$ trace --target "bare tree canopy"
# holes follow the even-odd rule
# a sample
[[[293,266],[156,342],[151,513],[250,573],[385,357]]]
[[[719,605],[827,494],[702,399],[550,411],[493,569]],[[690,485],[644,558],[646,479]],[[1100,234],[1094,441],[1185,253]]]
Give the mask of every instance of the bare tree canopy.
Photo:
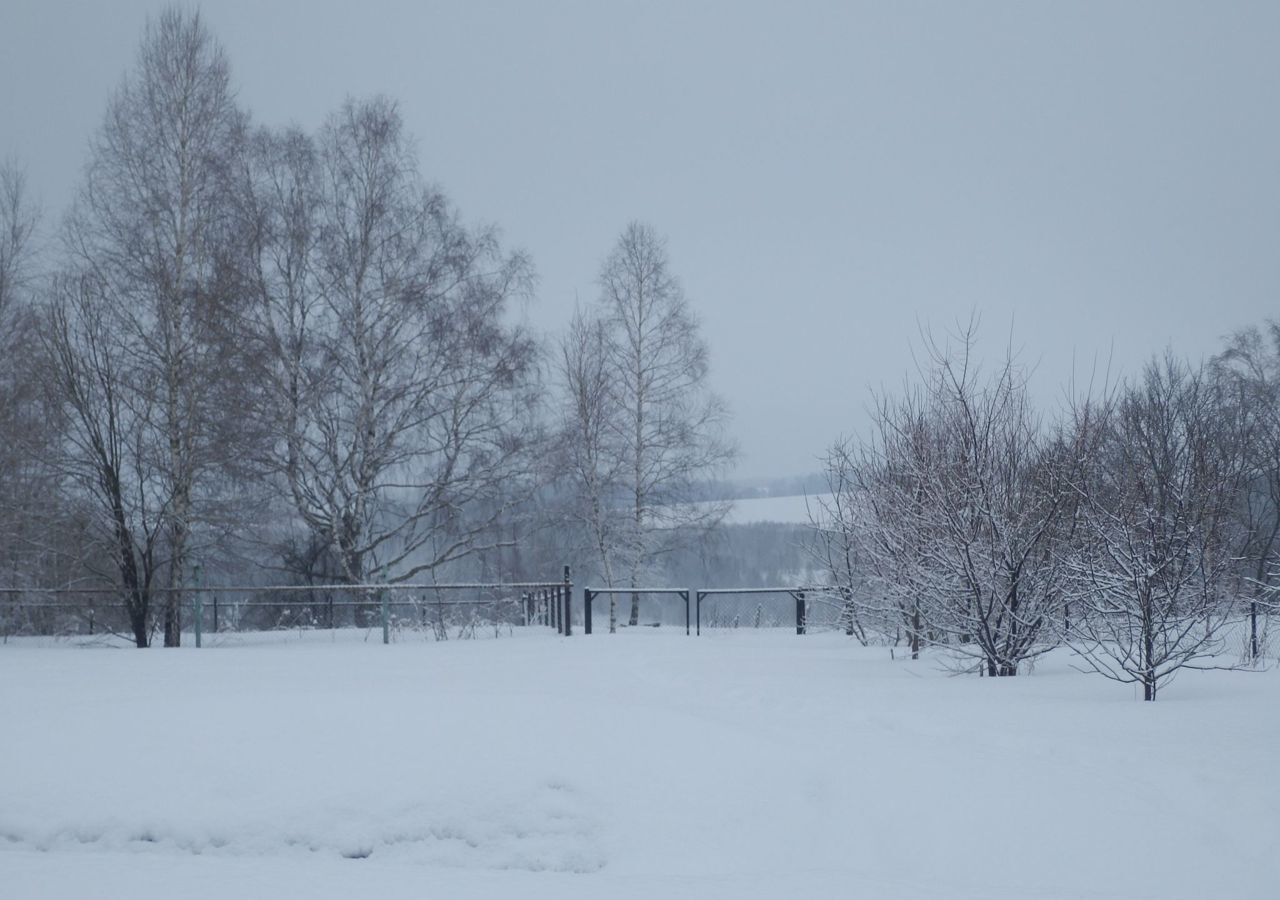
[[[28,192],[26,172],[13,160],[0,161],[0,316],[4,316],[16,302],[19,292],[27,288],[32,274],[35,232],[41,215]]]
[[[509,323],[510,305],[529,290],[533,270],[524,255],[503,251],[495,230],[466,228],[445,196],[424,184],[396,105],[384,98],[344,103],[314,140],[299,132],[257,134],[247,175],[246,233],[250,235],[246,280],[256,300],[254,317],[265,348],[263,418],[274,436],[267,462],[307,531],[311,574],[360,582],[379,569],[394,580],[410,578],[498,543],[492,527],[526,493],[531,449],[535,443],[536,346],[524,330]]]
[[[92,332],[101,329],[117,363],[108,371],[123,380],[111,387],[137,415],[136,426],[152,435],[136,442],[146,447],[147,492],[158,495],[152,511],[163,519],[162,571],[166,580],[165,645],[177,646],[181,638],[181,592],[193,528],[212,511],[208,501],[219,492],[218,469],[236,455],[228,447],[236,428],[236,410],[229,384],[236,371],[238,294],[228,289],[226,266],[232,234],[232,176],[243,145],[245,118],[236,105],[224,53],[197,14],[168,9],[148,24],[133,68],[114,95],[92,147],[85,183],[65,233],[73,282],[94,293]],[[115,514],[108,506],[101,511],[110,521]]]
[[[1249,625],[1248,658],[1257,665],[1263,656],[1258,613],[1275,608],[1280,570],[1280,324],[1272,319],[1263,328],[1253,327],[1232,335],[1225,350],[1213,360],[1211,370],[1224,401],[1247,410],[1250,418],[1250,434],[1245,449],[1243,482],[1233,509],[1232,555],[1238,560],[1237,572],[1241,593],[1247,595]]]
[[[649,225],[633,221],[624,230],[600,269],[600,299],[592,312],[579,313],[562,345],[561,374],[567,396],[564,416],[566,440],[573,443],[569,468],[579,514],[586,520],[602,572],[612,586],[614,577],[626,578],[626,586],[637,587],[656,557],[672,548],[673,542],[717,524],[725,509],[717,503],[693,504],[695,484],[719,474],[736,455],[724,432],[729,415],[723,401],[708,387],[708,354],[695,317],[670,267],[664,239]],[[638,623],[639,598],[633,594],[629,622]],[[616,609],[611,601],[611,630],[616,624]]]
[[[1070,558],[1072,605],[1080,609],[1069,636],[1085,660],[1099,672],[1117,680],[1141,684],[1145,700],[1155,700],[1159,688],[1182,668],[1215,665],[1213,657],[1221,652],[1223,628],[1230,621],[1232,605],[1223,588],[1231,560],[1228,538],[1229,517],[1243,476],[1249,413],[1241,405],[1227,404],[1204,369],[1194,369],[1170,355],[1149,364],[1139,379],[1125,388],[1114,405],[1089,416],[1089,427],[1099,429],[1096,447],[1079,487],[1082,537]]]
[[[56,476],[50,463],[56,454],[58,423],[44,402],[44,375],[38,351],[38,281],[40,209],[30,195],[25,171],[15,160],[0,162],[0,562],[12,585],[35,582],[48,575],[64,544],[60,533],[74,531],[70,523],[60,519],[61,510],[56,502]]]
[[[874,437],[855,455],[846,443],[829,455],[829,475],[837,492],[821,520],[836,528],[835,543],[857,543],[859,556],[874,578],[873,593],[887,602],[887,610],[873,597],[863,601],[878,618],[894,609],[916,655],[926,629],[961,653],[975,656],[990,676],[1016,675],[1021,664],[1053,646],[1047,635],[1061,601],[1061,567],[1055,541],[1069,528],[1073,496],[1067,479],[1069,458],[1032,408],[1024,371],[1010,354],[991,376],[982,375],[974,354],[976,322],[971,322],[952,345],[926,337],[927,357],[921,371],[921,385],[899,397],[880,397]],[[850,572],[836,578],[851,599],[855,594]]]

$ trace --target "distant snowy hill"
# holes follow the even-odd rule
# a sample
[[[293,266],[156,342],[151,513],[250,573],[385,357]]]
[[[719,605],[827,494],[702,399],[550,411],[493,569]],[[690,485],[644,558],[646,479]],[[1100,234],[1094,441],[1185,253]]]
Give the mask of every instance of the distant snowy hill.
[[[830,499],[830,494],[751,498],[734,500],[732,508],[724,520],[726,524],[747,524],[761,522],[773,522],[791,524],[808,524],[810,520],[809,510],[819,511],[819,501]]]

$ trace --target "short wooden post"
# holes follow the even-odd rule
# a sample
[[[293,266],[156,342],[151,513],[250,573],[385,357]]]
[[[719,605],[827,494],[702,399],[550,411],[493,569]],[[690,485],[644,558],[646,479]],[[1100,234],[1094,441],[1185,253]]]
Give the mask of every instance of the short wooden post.
[[[795,592],[796,608],[796,631],[797,635],[805,635],[806,629],[805,593],[801,591]]]

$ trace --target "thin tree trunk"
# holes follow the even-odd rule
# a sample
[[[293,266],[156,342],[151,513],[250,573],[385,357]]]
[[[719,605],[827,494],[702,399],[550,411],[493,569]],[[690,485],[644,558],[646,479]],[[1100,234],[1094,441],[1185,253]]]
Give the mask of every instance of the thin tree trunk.
[[[921,644],[920,634],[922,625],[920,612],[918,604],[913,607],[912,611],[910,641],[911,658],[918,661]]]
[[[126,601],[126,608],[134,638],[136,648],[146,648],[149,644],[148,619],[147,611],[148,605],[147,601],[139,597]]]
[[[1257,663],[1259,656],[1257,626],[1257,601],[1255,599],[1250,601],[1250,657],[1251,661]]]
[[[170,542],[171,560],[169,570],[169,582],[164,607],[164,647],[179,647],[181,642],[181,607],[183,596],[182,590],[187,536],[187,530],[185,518],[189,504],[183,496],[175,504],[175,518],[170,530]]]

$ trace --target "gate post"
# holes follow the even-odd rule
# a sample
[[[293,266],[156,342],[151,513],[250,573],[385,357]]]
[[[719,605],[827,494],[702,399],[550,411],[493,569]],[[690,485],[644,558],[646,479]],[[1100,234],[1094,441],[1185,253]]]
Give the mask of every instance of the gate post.
[[[563,580],[564,584],[563,589],[563,617],[564,623],[563,632],[564,636],[572,636],[572,587],[570,566],[564,565]]]
[[[593,592],[588,588],[584,588],[584,632],[587,636],[592,634],[592,608]]]
[[[389,602],[388,593],[385,585],[386,577],[385,567],[381,576],[382,585],[379,589],[382,632],[383,641],[384,645],[389,644]]]
[[[700,625],[701,615],[701,604],[705,595],[705,591],[699,590],[696,594],[696,634],[700,637],[701,629]]]
[[[686,631],[686,636],[690,636],[690,595],[691,591],[689,589],[685,589],[681,594],[685,607]]]
[[[805,591],[798,591],[794,594],[796,602],[796,631],[797,635],[804,635],[806,631]]]
[[[201,563],[197,560],[193,566],[193,573],[194,589],[193,593],[194,611],[195,646],[200,649],[202,645],[203,605],[203,595],[201,591]]]

